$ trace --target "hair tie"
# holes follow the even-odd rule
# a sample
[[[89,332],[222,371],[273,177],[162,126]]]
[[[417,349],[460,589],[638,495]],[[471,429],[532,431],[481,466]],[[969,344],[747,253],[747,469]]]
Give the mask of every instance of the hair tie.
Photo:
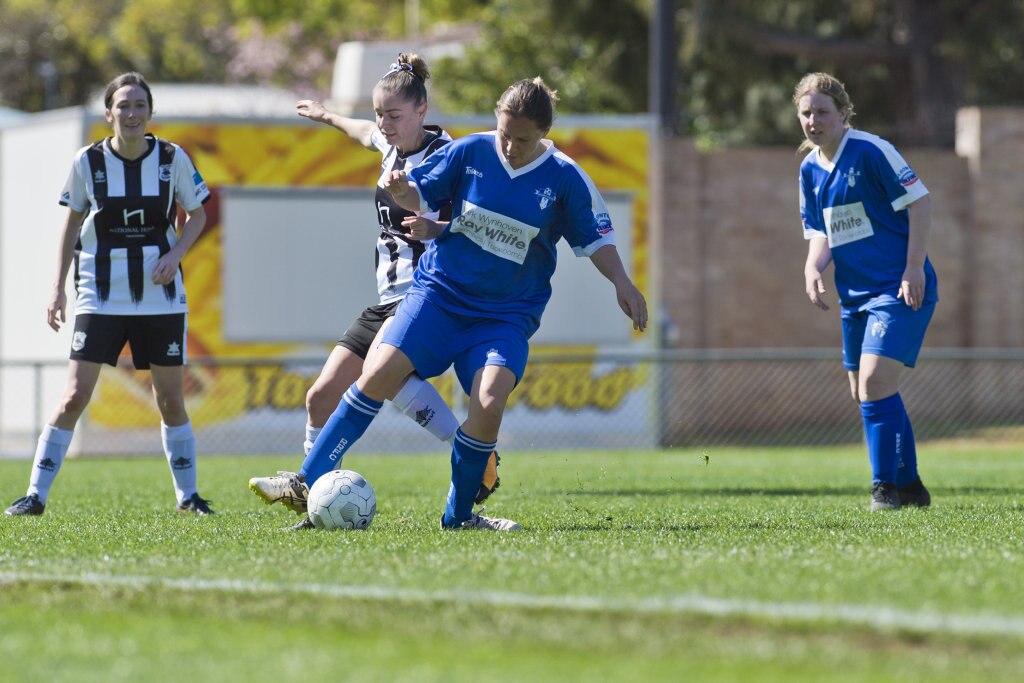
[[[408,63],[392,63],[390,66],[388,71],[379,79],[382,80],[393,73],[405,71],[415,75],[414,70],[412,65]]]

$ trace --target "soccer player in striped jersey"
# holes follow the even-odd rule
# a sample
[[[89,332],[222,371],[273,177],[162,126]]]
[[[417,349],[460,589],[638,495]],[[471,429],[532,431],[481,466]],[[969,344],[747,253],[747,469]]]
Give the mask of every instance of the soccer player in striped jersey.
[[[298,115],[335,127],[368,149],[379,151],[384,157],[374,199],[379,228],[375,257],[379,303],[366,308],[341,337],[307,395],[307,421],[304,448],[307,455],[346,390],[361,374],[365,360],[377,344],[379,333],[387,325],[412,282],[412,276],[425,245],[421,241],[410,239],[402,221],[413,213],[401,207],[383,187],[393,170],[409,171],[429,155],[452,141],[450,135],[436,126],[423,124],[428,108],[426,81],[431,77],[425,60],[416,54],[402,53],[373,88],[374,121],[345,117],[329,111],[319,102],[304,99],[297,104]],[[451,442],[460,423],[433,386],[413,373],[391,400],[399,409],[439,439]],[[297,512],[305,513],[308,488],[315,482],[306,473],[280,472],[276,476],[251,478],[249,487],[267,503],[281,503]],[[492,452],[475,500],[482,502],[499,486],[497,452]],[[446,222],[450,217],[450,206],[442,206],[428,217]],[[292,528],[304,529],[313,527],[307,517]]]
[[[938,298],[936,273],[926,254],[931,222],[930,196],[922,181],[892,145],[876,136],[850,127],[854,107],[843,84],[827,73],[807,74],[795,88],[793,100],[805,138],[804,147],[811,149],[800,166],[800,214],[809,249],[805,267],[805,288],[811,302],[822,310],[828,310],[822,273],[832,261],[843,329],[843,362],[849,376],[852,395],[860,407],[872,473],[872,510],[892,510],[904,505],[927,507],[931,496],[919,478],[914,433],[899,392],[904,367],[914,367]]]
[[[536,331],[550,294],[558,239],[565,238],[578,256],[586,256],[613,283],[618,303],[639,331],[647,327],[647,302],[626,273],[614,244],[614,233],[604,201],[583,169],[543,137],[552,125],[556,96],[539,78],[517,82],[508,88],[496,104],[497,130],[457,139],[410,171],[395,170],[386,186],[400,204],[409,210],[434,211],[450,203],[454,218],[444,225],[419,215],[403,220],[413,238],[429,241],[411,285],[378,349],[332,415],[302,467],[308,473],[323,473],[334,467],[368,427],[386,397],[412,373],[432,378],[452,366],[470,399],[468,417],[456,433],[451,456],[451,483],[441,519],[442,529],[518,530],[520,525],[508,519],[485,517],[472,509],[475,494],[496,441],[506,401],[525,371],[529,337]]]
[[[169,464],[179,511],[211,515],[210,502],[199,495],[197,488],[195,439],[184,402],[183,367],[186,361],[187,304],[180,261],[202,232],[206,218],[203,206],[211,194],[184,149],[146,132],[154,110],[151,91],[142,75],[130,71],[109,82],[104,93],[105,115],[114,135],[78,151],[59,203],[69,208],[61,239],[54,290],[48,308],[48,324],[56,331],[67,321],[65,283],[73,262],[77,295],[68,382],[56,412],[39,437],[27,494],[5,510],[8,515],[41,515],[44,511],[50,490],[67,453],[77,422],[90,400],[103,364],[115,365],[126,342],[130,345],[135,368],[150,370],[155,400],[161,416],[162,443]],[[179,234],[176,227],[178,205],[188,216]]]

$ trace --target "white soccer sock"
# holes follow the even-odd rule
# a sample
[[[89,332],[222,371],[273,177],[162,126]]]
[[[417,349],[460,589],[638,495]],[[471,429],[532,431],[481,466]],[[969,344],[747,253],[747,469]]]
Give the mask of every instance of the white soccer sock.
[[[322,427],[313,427],[307,423],[305,430],[305,440],[303,445],[305,454],[309,454],[318,436],[322,430]]]
[[[28,495],[36,494],[42,503],[46,503],[50,489],[60,469],[70,445],[73,435],[73,430],[64,430],[47,424],[43,429],[38,440],[30,478],[30,484],[27,491]]]
[[[433,386],[416,375],[411,375],[392,401],[394,405],[440,440],[451,442],[460,424],[454,414]]]
[[[196,456],[195,439],[190,420],[183,425],[171,427],[161,423],[161,433],[163,446],[173,479],[176,496],[179,503],[189,499],[197,490]]]

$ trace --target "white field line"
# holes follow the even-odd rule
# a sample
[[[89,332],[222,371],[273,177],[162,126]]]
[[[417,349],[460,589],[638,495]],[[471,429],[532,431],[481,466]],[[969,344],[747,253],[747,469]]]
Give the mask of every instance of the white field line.
[[[402,603],[423,603],[558,610],[601,613],[686,614],[750,618],[764,618],[777,621],[821,621],[880,630],[903,630],[938,634],[1024,636],[1024,616],[943,613],[900,609],[884,606],[803,602],[773,602],[688,595],[632,599],[600,596],[550,596],[494,591],[433,591],[372,585],[290,584],[227,579],[169,578],[128,575],[121,576],[92,573],[73,575],[21,572],[0,573],[0,586],[15,583],[69,584],[95,587],[160,588],[193,592],[221,592],[241,594],[305,595],[319,597],[363,599]]]

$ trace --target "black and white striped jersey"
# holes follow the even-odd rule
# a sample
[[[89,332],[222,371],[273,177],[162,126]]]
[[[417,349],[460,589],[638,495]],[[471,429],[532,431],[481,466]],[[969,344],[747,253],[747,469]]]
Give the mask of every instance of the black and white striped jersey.
[[[188,312],[181,267],[172,283],[158,286],[152,282],[151,274],[157,260],[176,244],[178,237],[175,226],[178,204],[186,211],[192,211],[210,198],[209,190],[188,156],[178,145],[148,134],[149,151],[142,157],[131,161],[123,159],[111,147],[109,138],[84,147],[76,155],[59,203],[86,214],[75,249],[76,312],[118,315],[150,315]]]
[[[414,214],[398,205],[390,193],[384,189],[384,183],[392,170],[411,170],[433,152],[451,142],[451,136],[437,126],[424,126],[426,135],[420,149],[401,155],[395,146],[389,145],[379,131],[375,130],[371,142],[384,154],[376,191],[375,200],[380,232],[377,242],[375,259],[378,290],[381,305],[403,298],[411,283],[416,265],[425,248],[425,242],[407,239],[408,230],[402,227],[402,219]],[[428,219],[444,221],[450,220],[450,208],[437,213],[424,214]]]

